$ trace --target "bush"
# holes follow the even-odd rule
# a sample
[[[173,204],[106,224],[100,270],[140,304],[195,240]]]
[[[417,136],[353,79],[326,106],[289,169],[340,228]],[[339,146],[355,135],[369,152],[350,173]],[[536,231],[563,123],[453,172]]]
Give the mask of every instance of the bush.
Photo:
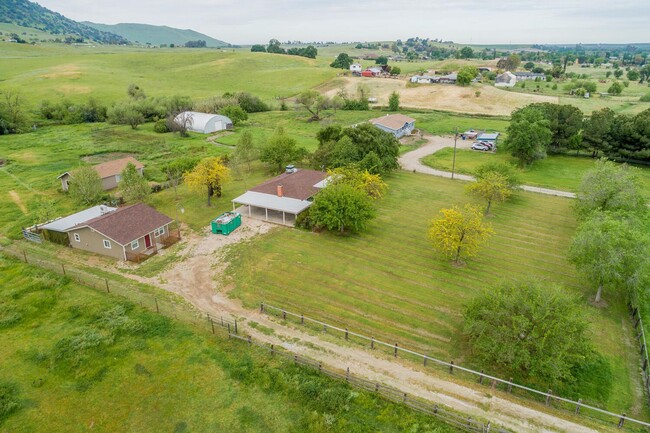
[[[240,92],[235,95],[239,105],[245,112],[250,113],[262,112],[269,111],[270,109],[267,104],[266,104],[258,97],[246,92]],[[226,94],[223,95],[226,96]]]
[[[157,133],[165,133],[170,132],[168,125],[167,119],[159,119],[159,120],[155,122],[153,130]]]
[[[648,93],[646,94],[640,98],[640,101],[643,102],[650,102],[650,93]]]
[[[242,109],[239,105],[231,105],[227,106],[220,110],[220,114],[221,114],[231,119],[234,125],[238,125],[242,122],[248,120],[248,116],[247,112]]]
[[[19,387],[15,384],[10,382],[6,382],[2,381],[0,384],[0,423],[5,419],[12,413],[20,408],[19,391]]]
[[[369,110],[369,104],[367,100],[366,101],[350,99],[345,99],[344,104],[342,108],[343,110],[360,111],[365,111]]]

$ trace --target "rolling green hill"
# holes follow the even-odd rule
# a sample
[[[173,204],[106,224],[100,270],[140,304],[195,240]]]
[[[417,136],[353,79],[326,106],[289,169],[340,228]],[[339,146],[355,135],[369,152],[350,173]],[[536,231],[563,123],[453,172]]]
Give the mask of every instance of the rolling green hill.
[[[166,26],[157,26],[144,24],[130,23],[121,23],[113,25],[101,24],[89,22],[83,22],[83,24],[101,31],[113,33],[123,37],[131,42],[144,44],[149,43],[153,45],[169,44],[182,45],[189,41],[203,40],[206,41],[207,47],[221,47],[228,46],[229,44],[193,30],[185,29],[178,29]]]
[[[67,18],[62,15],[27,0],[4,0],[0,2],[0,23],[11,23],[23,27],[37,29],[63,39],[69,36],[72,37],[74,42],[81,42],[85,40],[91,40],[97,42],[111,44],[124,44],[128,42],[126,39],[113,33],[98,30]]]

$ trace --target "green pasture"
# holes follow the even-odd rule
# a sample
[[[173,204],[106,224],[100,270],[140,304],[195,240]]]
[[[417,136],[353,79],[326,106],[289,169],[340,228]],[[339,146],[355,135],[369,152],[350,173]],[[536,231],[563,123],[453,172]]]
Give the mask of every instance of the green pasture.
[[[521,180],[523,184],[567,191],[577,192],[579,188],[581,179],[585,172],[594,167],[594,159],[587,156],[551,155],[544,159],[536,161],[529,167],[518,170]],[[456,172],[473,175],[480,165],[490,162],[499,162],[516,164],[516,160],[504,150],[495,153],[474,151],[467,149],[457,149],[455,166]],[[453,149],[445,148],[422,159],[424,164],[436,169],[448,171],[452,170]],[[650,171],[646,168],[640,168],[637,172],[645,188],[646,194],[650,196]]]
[[[439,424],[436,420],[384,401],[369,393],[352,390],[345,384],[251,349],[244,343],[230,340],[223,334],[216,337],[138,307],[120,298],[98,292],[71,282],[66,278],[0,256],[0,398],[3,410],[0,414],[0,430],[15,433],[40,431],[49,432],[214,432],[218,431],[275,432],[348,432],[353,425],[355,431],[372,432],[431,431],[452,433],[455,429]],[[12,401],[19,406],[7,415],[5,410]]]
[[[0,44],[0,76],[4,77],[0,85],[0,90],[9,89],[17,90],[34,109],[44,98],[55,101],[63,97],[79,101],[91,96],[105,102],[113,102],[127,97],[126,90],[129,84],[136,83],[150,96],[187,95],[197,100],[229,92],[248,91],[272,103],[276,97],[288,97],[326,81],[336,75],[336,70],[329,68],[319,68],[316,60],[299,57],[234,51],[230,49],[154,49],[123,47],[89,47],[12,44]]]
[[[569,291],[581,295],[592,322],[592,341],[609,362],[613,375],[612,390],[599,390],[599,380],[586,378],[575,389],[563,391],[587,399],[587,395],[603,392],[604,396],[594,397],[611,410],[635,412],[637,416],[644,416],[644,410],[635,405],[638,382],[637,375],[638,360],[635,351],[629,349],[632,335],[625,305],[608,294],[608,308],[594,308],[589,301],[596,292],[586,285],[565,258],[576,224],[569,199],[520,192],[508,203],[497,206],[488,221],[497,232],[477,257],[471,259],[461,268],[436,255],[426,238],[428,224],[441,208],[472,201],[464,192],[465,183],[425,175],[399,172],[388,178],[389,192],[378,204],[378,216],[365,234],[344,237],[323,233],[319,234],[298,230],[277,230],[246,243],[232,247],[228,255],[231,260],[227,281],[235,286],[231,295],[240,298],[248,308],[257,308],[262,301],[389,342],[398,342],[404,346],[439,358],[473,366],[472,359],[465,357],[466,349],[461,333],[463,306],[478,293],[506,279],[530,278],[563,284]]]

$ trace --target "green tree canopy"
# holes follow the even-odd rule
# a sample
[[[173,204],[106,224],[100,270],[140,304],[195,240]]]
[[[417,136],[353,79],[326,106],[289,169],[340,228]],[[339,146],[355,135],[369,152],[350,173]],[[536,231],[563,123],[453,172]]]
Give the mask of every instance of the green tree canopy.
[[[579,300],[554,284],[527,281],[506,283],[486,290],[472,300],[466,308],[464,314],[464,331],[468,338],[472,354],[484,367],[497,373],[525,380],[531,378],[553,382],[571,382],[576,367],[584,364],[593,351],[589,343],[587,318]]]
[[[620,95],[622,92],[624,88],[623,86],[620,82],[616,81],[611,84],[607,92],[613,95]]]
[[[507,129],[508,135],[505,145],[513,157],[517,158],[521,166],[527,166],[536,160],[545,158],[547,149],[552,139],[552,133],[549,126],[549,122],[538,108],[532,107],[525,107],[513,112],[511,122]]]
[[[472,58],[474,54],[473,48],[466,46],[460,50],[460,57],[466,59]]]
[[[466,188],[469,193],[485,200],[487,203],[485,214],[489,215],[492,203],[497,203],[505,201],[512,195],[512,189],[509,187],[508,180],[505,176],[500,173],[493,171],[489,172],[486,172],[474,182],[468,184]]]
[[[357,232],[362,231],[366,227],[368,223],[375,215],[375,211],[372,200],[366,192],[348,183],[337,183],[326,187],[316,194],[314,198],[314,202],[309,210],[309,215],[314,227],[321,228],[342,233],[346,231]]]
[[[461,86],[465,86],[471,83],[472,81],[479,73],[477,68],[472,66],[464,66],[458,71],[457,76],[457,84]]]
[[[134,164],[129,162],[121,174],[121,179],[118,185],[123,197],[126,202],[142,202],[151,192],[151,188],[145,178],[139,173]]]
[[[316,90],[306,90],[300,93],[296,99],[296,103],[300,106],[306,110],[312,115],[310,120],[320,120],[320,112],[328,108],[329,103],[329,99],[322,95]]]
[[[344,69],[348,70],[352,64],[353,62],[352,58],[346,53],[340,53],[337,57],[330,65],[330,67]]]
[[[584,174],[577,195],[576,209],[579,215],[584,218],[595,211],[623,211],[643,213],[647,211],[646,203],[642,193],[643,187],[636,168],[626,165],[622,165],[606,159],[601,159],[595,162],[595,166]]]
[[[83,166],[74,172],[69,187],[69,194],[78,203],[86,205],[93,205],[100,202],[103,194],[103,190],[101,180],[96,170],[90,166]]]
[[[300,162],[306,156],[307,152],[303,147],[298,147],[296,140],[290,137],[285,133],[283,128],[279,127],[275,132],[266,145],[262,148],[260,156],[261,161],[267,163],[278,173],[283,171],[287,164]]]
[[[258,156],[258,152],[253,143],[253,138],[251,132],[246,130],[241,134],[236,147],[232,155],[232,159],[236,166],[245,166],[247,173],[250,173],[251,168],[251,164]]]
[[[399,94],[395,91],[394,91],[390,94],[388,104],[389,102],[389,111],[397,111],[399,110],[400,98]]]
[[[220,110],[219,114],[221,114],[231,119],[234,125],[239,125],[247,120],[248,120],[248,116],[247,112],[242,109],[239,105],[229,105]]]

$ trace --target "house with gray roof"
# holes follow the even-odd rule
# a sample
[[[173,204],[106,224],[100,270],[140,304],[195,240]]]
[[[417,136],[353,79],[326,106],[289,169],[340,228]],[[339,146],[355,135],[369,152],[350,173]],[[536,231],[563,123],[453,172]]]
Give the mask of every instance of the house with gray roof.
[[[400,114],[390,114],[381,117],[369,120],[369,122],[378,128],[383,130],[392,134],[397,138],[400,138],[405,135],[409,135],[413,132],[415,123],[416,120],[407,116]]]

